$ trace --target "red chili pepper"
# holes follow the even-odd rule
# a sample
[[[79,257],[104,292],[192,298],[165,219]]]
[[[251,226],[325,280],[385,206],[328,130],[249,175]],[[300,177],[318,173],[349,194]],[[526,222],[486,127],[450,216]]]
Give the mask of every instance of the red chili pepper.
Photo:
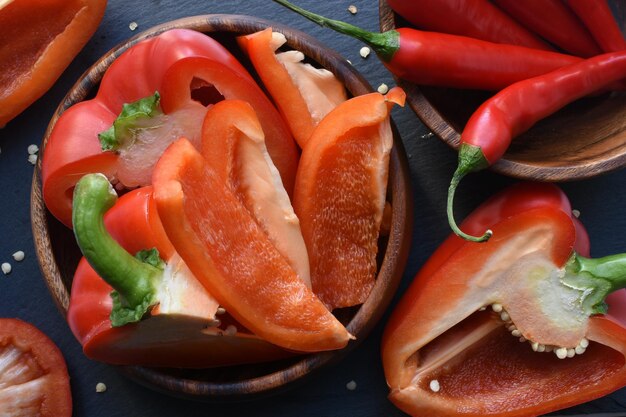
[[[588,57],[600,54],[601,50],[586,28],[572,11],[560,0],[526,0],[522,2],[513,0],[494,0],[497,5],[526,27],[533,31],[564,50],[578,56]]]
[[[142,320],[118,326],[112,324],[111,315],[113,308],[112,287],[99,276],[85,257],[80,261],[73,280],[67,319],[71,329],[83,347],[85,355],[92,359],[114,364],[178,367],[190,367],[195,368],[266,361],[286,356],[286,352],[252,335],[227,315],[219,315],[220,326],[215,319],[217,304],[193,278],[189,276],[166,235],[157,213],[151,187],[143,187],[123,195],[106,214],[104,220],[106,229],[125,250],[132,253],[149,248],[155,248],[168,265],[173,265],[179,280],[187,282],[182,292],[176,292],[176,280],[171,280],[168,290],[169,307],[164,303],[157,306]],[[104,270],[107,279],[115,281],[108,271],[110,265],[102,265],[103,260],[125,268],[126,274],[122,279],[135,283],[143,271],[122,257],[110,259],[108,253],[90,251],[85,253],[99,270]],[[223,334],[230,323],[238,330],[233,334]],[[79,234],[85,231],[78,224],[74,229]],[[90,234],[92,240],[98,240],[91,229]],[[101,176],[103,186],[108,187],[107,181]]]
[[[387,0],[388,5],[397,13],[411,23],[423,30],[458,35],[498,43],[525,46],[530,48],[546,50],[554,50],[548,44],[499,9],[487,0],[423,0],[417,1],[395,0]]]
[[[390,71],[400,78],[422,85],[430,85],[470,89],[499,90],[515,82],[545,73],[569,64],[582,61],[578,57],[514,45],[497,44],[467,37],[403,28],[381,33],[369,32],[347,23],[326,18],[298,7],[285,0],[274,0],[320,25],[358,39],[370,45]]]
[[[588,0],[565,0],[569,6],[585,25],[597,43],[604,52],[613,52],[626,49],[626,41],[618,25],[606,0],[586,1]]]
[[[462,227],[474,232],[488,227],[497,232],[493,239],[482,245],[475,245],[452,234],[424,265],[392,314],[384,333],[382,344],[382,358],[391,401],[404,411],[414,416],[535,416],[578,404],[607,394],[626,385],[626,292],[619,290],[611,295],[610,306],[615,315],[606,314],[604,299],[608,294],[626,286],[626,255],[616,255],[598,259],[588,259],[574,252],[573,248],[586,249],[585,236],[577,236],[577,230],[584,231],[573,219],[567,198],[555,185],[524,183],[515,185],[490,199],[468,217]]]
[[[101,81],[98,93],[94,99],[81,102],[67,109],[57,121],[48,139],[43,156],[42,171],[43,197],[51,213],[67,226],[71,228],[72,190],[77,181],[87,172],[102,172],[110,178],[115,177],[118,155],[111,152],[103,152],[97,135],[108,129],[121,111],[123,104],[130,103],[150,95],[160,88],[166,70],[175,62],[185,57],[192,56],[208,57],[216,60],[245,78],[252,79],[240,63],[218,42],[201,33],[189,30],[175,29],[138,43],[127,50],[112,63]]]
[[[626,76],[626,51],[600,55],[546,74],[518,82],[504,89],[483,103],[470,118],[462,132],[459,150],[458,166],[452,178],[448,193],[448,219],[453,231],[463,238],[474,241],[486,241],[491,235],[490,230],[479,237],[469,235],[461,231],[455,223],[453,213],[453,201],[455,192],[461,179],[469,173],[489,167],[502,157],[514,137],[529,129],[538,121],[554,113],[566,105],[582,97],[603,89]]]

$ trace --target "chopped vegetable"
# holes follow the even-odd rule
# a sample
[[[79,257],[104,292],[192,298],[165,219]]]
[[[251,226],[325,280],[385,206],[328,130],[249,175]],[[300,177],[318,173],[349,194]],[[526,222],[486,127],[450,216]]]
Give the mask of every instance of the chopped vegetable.
[[[0,322],[0,362],[2,366],[2,373],[0,377],[0,415],[11,416],[72,417],[72,400],[68,373],[65,361],[58,347],[43,333],[32,325],[18,319],[2,318]]]
[[[585,229],[573,215],[567,197],[554,185],[542,183],[520,183],[507,189],[486,202],[468,217],[462,226],[472,233],[491,227],[495,236],[483,245],[466,241],[453,234],[440,246],[422,268],[390,318],[383,337],[382,348],[383,364],[392,402],[410,415],[474,416],[495,415],[518,416],[541,415],[600,397],[626,385],[626,291],[616,289],[626,287],[626,255],[617,255],[596,259],[588,259],[589,243]],[[610,306],[608,315],[604,301],[611,291],[608,302]]]
[[[158,210],[165,229],[175,248],[198,279],[237,320],[257,335],[274,344],[294,351],[319,351],[343,348],[351,336],[343,326],[324,306],[297,275],[228,186],[187,140],[181,138],[169,147],[158,162],[153,179],[153,183]]]
[[[355,97],[343,103],[325,117],[316,128],[303,152],[298,170],[293,205],[301,223],[302,233],[309,253],[312,288],[329,309],[352,306],[363,303],[374,286],[377,263],[378,239],[384,211],[389,164],[389,154],[393,143],[389,117],[389,112],[394,104],[404,105],[405,95],[401,89],[395,87],[385,96],[375,93]]]
[[[315,68],[311,64],[303,62],[305,57],[300,51],[292,50],[276,53],[287,41],[283,34],[268,29],[238,38],[239,44],[247,54],[264,84],[280,110],[298,144],[303,148],[315,127],[325,115],[347,98],[345,88],[329,70]]]
[[[50,0],[43,2],[34,0],[0,1],[0,79],[0,128],[19,114],[48,90],[54,83],[95,32],[104,14],[107,0],[80,0],[76,1]]]

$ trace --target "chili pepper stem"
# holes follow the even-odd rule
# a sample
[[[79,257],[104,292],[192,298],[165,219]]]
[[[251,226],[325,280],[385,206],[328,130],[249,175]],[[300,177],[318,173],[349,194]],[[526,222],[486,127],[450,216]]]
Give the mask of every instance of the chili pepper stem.
[[[381,33],[377,32],[370,32],[358,27],[345,22],[324,17],[301,8],[285,0],[273,0],[276,2],[308,19],[321,26],[329,28],[335,31],[355,38],[367,44],[385,61],[390,61],[392,57],[399,48],[399,33],[396,31],[389,31]]]
[[[606,313],[607,307],[603,300],[611,293],[620,289],[626,288],[626,254],[618,254],[595,259],[587,258],[575,254],[565,267],[565,276],[562,281],[569,286],[583,291],[583,305],[590,314],[602,314]]]
[[[141,261],[130,254],[115,241],[106,230],[103,219],[104,213],[116,203],[117,196],[105,175],[99,174],[87,174],[77,184],[74,192],[73,215],[74,232],[78,245],[88,262],[99,275],[118,292],[120,298],[121,308],[133,310],[138,320],[155,301],[155,288],[162,275],[162,270]]]
[[[474,242],[486,242],[493,234],[492,230],[488,230],[481,236],[472,236],[462,231],[458,226],[454,218],[453,210],[455,193],[461,180],[469,173],[487,167],[488,163],[480,148],[472,145],[462,144],[459,149],[458,166],[454,173],[448,190],[447,203],[447,215],[449,224],[454,233],[463,239]]]

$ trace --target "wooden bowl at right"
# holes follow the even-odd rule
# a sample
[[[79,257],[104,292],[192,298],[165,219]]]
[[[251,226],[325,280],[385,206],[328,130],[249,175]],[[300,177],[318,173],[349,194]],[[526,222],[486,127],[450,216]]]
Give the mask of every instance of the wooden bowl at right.
[[[516,138],[503,158],[491,168],[499,173],[516,178],[543,181],[568,181],[588,178],[626,166],[626,92],[613,92],[579,100],[540,122],[525,133]],[[443,141],[454,149],[458,148],[461,133],[470,116],[492,93],[487,92],[435,87],[421,86],[396,78],[398,85],[405,89],[409,105],[428,128]],[[379,0],[379,8],[381,32],[409,25],[392,11],[385,0]],[[614,0],[611,5],[622,31],[626,29],[626,3]]]

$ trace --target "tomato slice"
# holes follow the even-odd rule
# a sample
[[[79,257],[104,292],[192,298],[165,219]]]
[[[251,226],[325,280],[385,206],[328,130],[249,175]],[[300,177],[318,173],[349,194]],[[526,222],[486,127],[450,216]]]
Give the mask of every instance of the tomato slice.
[[[68,372],[64,359],[58,347],[43,333],[32,325],[18,319],[1,318],[0,323],[0,415],[15,416],[70,417],[72,413],[72,403]]]

